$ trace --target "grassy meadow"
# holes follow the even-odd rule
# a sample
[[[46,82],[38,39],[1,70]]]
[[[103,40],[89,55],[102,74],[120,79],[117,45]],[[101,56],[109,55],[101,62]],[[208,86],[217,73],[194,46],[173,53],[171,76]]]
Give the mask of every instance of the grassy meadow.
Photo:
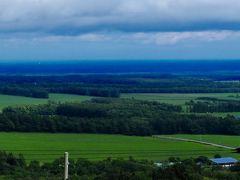
[[[84,96],[67,94],[51,94],[49,95],[49,99],[34,98],[28,97],[17,96],[5,95],[1,95],[0,93],[0,110],[8,106],[14,106],[31,105],[44,104],[48,102],[48,101],[65,102],[78,102],[90,99],[92,97],[88,96]]]
[[[74,159],[79,158],[86,158],[92,160],[97,160],[104,159],[108,157],[117,158],[127,158],[131,156],[137,159],[148,159],[156,161],[166,159],[171,156],[184,158],[189,157],[197,157],[201,155],[211,157],[218,153],[224,156],[238,156],[232,153],[228,150],[223,149],[189,142],[184,142],[172,140],[168,140],[150,137],[138,137],[134,136],[112,135],[86,134],[59,134],[37,133],[0,133],[0,149],[8,152],[12,152],[15,154],[23,154],[27,161],[34,160],[42,161],[42,162],[54,160],[54,159],[62,156],[65,151],[70,152],[70,157]]]

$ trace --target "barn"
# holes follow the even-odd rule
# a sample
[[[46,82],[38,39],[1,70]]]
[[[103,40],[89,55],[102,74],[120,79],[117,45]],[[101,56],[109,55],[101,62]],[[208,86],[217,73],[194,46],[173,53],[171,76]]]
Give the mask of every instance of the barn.
[[[209,160],[212,162],[213,166],[214,165],[226,167],[229,167],[234,165],[239,162],[239,161],[231,157],[227,157],[223,158],[213,158]]]

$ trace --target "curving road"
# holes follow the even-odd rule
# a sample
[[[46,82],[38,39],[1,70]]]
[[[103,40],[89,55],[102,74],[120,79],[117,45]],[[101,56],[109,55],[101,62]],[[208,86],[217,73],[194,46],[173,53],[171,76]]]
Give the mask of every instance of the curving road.
[[[203,141],[196,140],[183,138],[172,137],[166,136],[161,136],[155,135],[152,137],[157,138],[164,139],[175,140],[180,141],[191,142],[201,144],[212,146],[222,148],[231,150],[235,150],[236,148],[237,147],[232,147],[219,144],[212,143]]]

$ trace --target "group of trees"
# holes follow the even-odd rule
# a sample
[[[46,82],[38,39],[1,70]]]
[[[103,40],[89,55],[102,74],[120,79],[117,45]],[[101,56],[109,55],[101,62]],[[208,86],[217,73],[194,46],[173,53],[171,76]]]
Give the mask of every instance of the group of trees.
[[[0,94],[12,95],[29,97],[40,98],[47,98],[49,97],[49,93],[62,93],[69,94],[84,95],[88,96],[105,97],[113,97],[117,98],[120,97],[120,93],[118,89],[114,88],[106,88],[88,87],[84,87],[73,85],[65,84],[67,85],[62,85],[62,87],[56,86],[43,87],[32,85],[4,85],[0,86]]]
[[[188,108],[188,112],[197,113],[201,113],[224,112],[239,112],[240,110],[240,101],[232,100],[222,100],[214,98],[206,98],[195,101],[193,101],[193,100],[186,103],[186,104]]]
[[[32,106],[17,108],[5,108],[0,115],[0,131],[40,132],[58,132],[93,133],[117,134],[134,135],[138,135],[143,136],[155,134],[174,134],[178,133],[201,134],[219,134],[240,135],[240,121],[231,116],[223,117],[215,117],[208,115],[182,114],[180,106],[169,105],[156,102],[141,101],[137,100],[100,98],[80,103],[68,103],[62,104],[50,103],[46,105]]]
[[[29,88],[17,86],[3,86],[1,87],[0,85],[0,92],[1,94],[12,95],[23,96],[27,97],[42,98],[47,98],[49,97],[48,92],[48,91],[42,88],[38,88],[30,87]]]
[[[152,161],[142,160],[136,160],[131,157],[127,160],[119,159],[113,159],[109,158],[105,160],[95,161],[90,161],[83,159],[74,160],[70,159],[69,170],[69,178],[72,180],[84,179],[82,180],[111,180],[115,179],[128,180],[179,180],[202,180],[206,179],[227,180],[234,180],[240,178],[240,173],[235,172],[240,168],[240,164],[229,169],[215,168],[205,168],[209,163],[208,158],[204,157],[193,159],[180,160],[179,158],[171,158],[167,161],[163,162],[161,166],[155,165]],[[52,162],[42,163],[35,161],[31,161],[27,163],[22,155],[16,156],[10,153],[0,152],[0,175],[1,179],[10,180],[14,179],[21,180],[39,180],[44,179],[59,180],[63,179],[64,173],[64,159],[62,158],[57,159]]]
[[[118,89],[117,88],[113,88],[109,87],[110,88],[100,87],[84,87],[73,85],[66,84],[66,85],[60,87],[56,86],[51,87],[47,88],[48,91],[54,93],[64,93],[69,94],[84,95],[88,96],[105,97],[113,97],[117,98],[120,97],[120,93]]]

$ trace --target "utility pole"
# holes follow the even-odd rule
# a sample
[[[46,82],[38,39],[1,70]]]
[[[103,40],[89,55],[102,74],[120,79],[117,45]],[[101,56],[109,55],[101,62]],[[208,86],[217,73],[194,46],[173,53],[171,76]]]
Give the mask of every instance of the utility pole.
[[[69,156],[68,152],[65,152],[64,157],[65,160],[64,165],[64,180],[68,180],[68,173],[69,159],[68,161]]]

